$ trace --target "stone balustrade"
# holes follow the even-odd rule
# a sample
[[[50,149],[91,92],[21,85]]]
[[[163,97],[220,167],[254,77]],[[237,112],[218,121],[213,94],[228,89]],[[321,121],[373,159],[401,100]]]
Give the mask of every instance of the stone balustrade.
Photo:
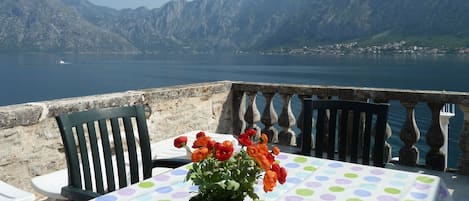
[[[395,149],[399,149],[399,163],[410,166],[419,165],[419,149],[416,145],[420,138],[420,130],[417,126],[415,118],[415,107],[417,103],[426,103],[431,112],[431,118],[430,127],[425,132],[426,140],[429,150],[425,158],[425,167],[436,170],[445,170],[446,155],[440,151],[445,139],[440,122],[440,111],[445,103],[458,104],[464,113],[464,128],[460,136],[461,155],[459,161],[459,169],[462,174],[469,174],[469,93],[463,92],[393,89],[347,87],[306,85],[291,85],[268,83],[257,83],[235,82],[232,87],[234,103],[233,111],[240,114],[246,112],[254,114],[260,114],[257,105],[251,101],[261,95],[265,96],[265,108],[260,109],[264,111],[260,118],[249,118],[249,128],[257,123],[264,124],[261,129],[269,134],[269,138],[275,142],[278,138],[278,144],[296,146],[296,134],[293,129],[296,125],[301,132],[302,125],[300,120],[302,118],[301,109],[298,110],[298,120],[293,113],[291,103],[293,98],[297,98],[300,105],[305,97],[310,97],[322,99],[336,98],[350,100],[369,100],[373,102],[386,103],[397,100],[406,110],[406,115],[402,117],[404,122],[400,130],[400,138],[404,145]],[[233,126],[233,132],[238,133],[245,128],[241,126],[246,119],[239,115],[234,117],[233,121],[238,123]],[[281,100],[281,108],[273,108],[275,95]],[[392,147],[386,142],[387,157],[390,161]],[[273,127],[275,121],[282,130],[277,133]],[[387,140],[391,135],[391,128],[387,124]],[[248,102],[243,101],[246,97],[250,97]],[[281,111],[277,119],[276,111]],[[263,121],[252,122],[259,119]]]
[[[257,128],[259,132],[267,133],[272,141],[282,144],[294,146],[302,142],[295,140],[300,133],[295,132],[302,129],[302,122],[296,117],[301,117],[301,100],[307,97],[323,99],[333,98],[360,100],[368,100],[385,103],[396,102],[406,109],[405,121],[399,132],[404,146],[394,148],[399,150],[400,163],[412,166],[419,164],[419,148],[415,145],[420,139],[420,133],[425,133],[429,149],[426,158],[426,166],[433,169],[443,169],[446,156],[439,150],[443,143],[444,139],[438,113],[444,103],[453,103],[458,105],[464,114],[464,126],[460,135],[460,148],[459,171],[463,174],[469,174],[469,93],[455,92],[368,88],[262,83],[221,81],[217,82],[138,90],[125,92],[63,99],[4,106],[0,106],[0,167],[0,180],[19,186],[26,190],[32,191],[29,182],[32,177],[40,175],[66,167],[60,135],[54,117],[61,114],[98,108],[142,104],[146,107],[148,125],[152,142],[154,142],[192,130],[203,130],[220,133],[240,133],[243,129],[251,127]],[[416,103],[426,103],[431,111],[429,130],[421,131],[415,121],[415,107]],[[388,125],[387,137],[391,137],[391,130]],[[390,154],[391,146],[387,143],[387,149]]]

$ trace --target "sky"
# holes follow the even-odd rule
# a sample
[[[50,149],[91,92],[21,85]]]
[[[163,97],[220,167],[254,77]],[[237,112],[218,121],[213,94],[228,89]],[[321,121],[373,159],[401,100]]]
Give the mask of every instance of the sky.
[[[142,6],[144,6],[150,9],[157,8],[161,7],[164,4],[170,1],[171,0],[88,0],[92,3],[98,5],[106,6],[117,9],[130,8],[136,8]]]

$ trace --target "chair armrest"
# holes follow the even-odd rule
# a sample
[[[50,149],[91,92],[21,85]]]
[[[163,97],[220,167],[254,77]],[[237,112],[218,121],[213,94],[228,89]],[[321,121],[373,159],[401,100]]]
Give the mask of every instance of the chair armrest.
[[[71,200],[80,201],[88,200],[93,199],[102,195],[91,191],[88,191],[81,189],[69,186],[64,186],[61,191],[61,195]]]
[[[183,158],[166,158],[164,159],[160,159],[152,160],[153,164],[153,168],[157,167],[161,167],[176,168],[187,164],[193,161]]]

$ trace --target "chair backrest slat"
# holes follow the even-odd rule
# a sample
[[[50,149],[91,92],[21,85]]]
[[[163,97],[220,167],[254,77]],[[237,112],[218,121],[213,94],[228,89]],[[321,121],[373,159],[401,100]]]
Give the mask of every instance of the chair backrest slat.
[[[83,126],[82,124],[80,125],[75,127],[76,129],[77,137],[79,142],[79,146],[81,161],[83,174],[85,185],[85,189],[88,190],[92,190],[91,175],[90,165],[88,156],[87,145],[84,132]]]
[[[121,139],[122,137],[120,131],[119,122],[117,118],[111,118],[111,124],[113,136],[115,152],[116,161],[117,165],[119,182],[119,188],[121,188],[127,186],[126,171],[124,156],[123,144]]]
[[[94,172],[94,176],[96,183],[96,188],[98,193],[104,193],[103,181],[102,174],[100,156],[99,149],[97,143],[96,129],[95,128],[94,121],[90,122],[88,122],[87,125],[89,139],[92,156]]]
[[[371,113],[367,113],[365,119],[366,124],[365,127],[365,131],[363,141],[363,149],[362,160],[362,164],[369,165],[370,163],[370,149],[371,139],[371,135],[372,123],[371,125],[372,119],[372,115]]]
[[[355,111],[354,113],[352,110],[353,114],[353,122],[351,126],[353,127],[352,129],[352,133],[351,142],[353,146],[351,146],[350,161],[354,163],[357,163],[358,159],[359,138],[360,120],[361,112]]]
[[[146,178],[150,178],[152,175],[152,168],[153,164],[152,163],[151,150],[150,143],[146,143],[146,142],[150,142],[149,134],[147,129],[147,126],[145,118],[145,112],[143,107],[141,106],[135,106],[137,107],[141,107],[141,109],[136,110],[136,120],[139,137],[139,143],[141,151],[142,162],[143,168],[143,177]]]
[[[102,119],[98,121],[98,123],[101,135],[101,141],[103,150],[103,154],[106,170],[106,179],[107,183],[108,191],[113,191],[116,189],[115,187],[114,172],[112,160],[112,156],[111,145],[110,145],[108,129],[106,121]]]
[[[129,156],[130,167],[131,179],[131,184],[138,182],[139,180],[137,154],[135,139],[134,133],[131,121],[131,119],[127,117],[124,117],[123,119],[126,137],[128,139],[127,143]]]
[[[323,146],[325,130],[324,128],[325,124],[325,114],[326,116],[325,110],[319,110],[317,116],[318,116],[317,123],[317,127],[316,125],[317,130],[316,141],[315,139],[316,144],[315,149],[315,156],[317,157],[321,157],[322,159],[323,150]],[[303,135],[307,135],[310,133],[307,133],[303,132]],[[306,116],[310,116],[312,115],[308,115]]]
[[[339,160],[342,161],[346,161],[346,157],[347,139],[347,133],[348,115],[348,111],[344,111],[342,107],[341,110],[341,116],[338,122],[340,122],[339,134],[338,139]],[[330,133],[335,133],[335,129],[334,131],[329,130]]]
[[[333,133],[329,133],[332,131],[335,131],[336,129],[337,115],[337,110],[336,108],[332,108],[331,110],[330,108],[330,118],[328,126],[328,131],[324,131],[328,133],[328,139],[327,146],[328,144],[327,151],[327,158],[329,159],[333,159],[335,155],[335,144],[336,137],[335,132]]]
[[[303,141],[312,134],[311,124],[314,111],[317,111],[317,115],[315,139],[315,157],[323,157],[323,152],[327,150],[327,158],[334,159],[338,154],[338,160],[342,161],[359,162],[368,165],[370,164],[370,155],[373,165],[382,167],[385,165],[384,156],[385,135],[388,111],[388,104],[382,104],[352,101],[338,100],[313,100],[309,98],[305,98],[303,104],[303,135],[302,139]],[[311,149],[311,146],[302,141],[303,146],[300,153],[305,154],[312,153],[305,150]]]

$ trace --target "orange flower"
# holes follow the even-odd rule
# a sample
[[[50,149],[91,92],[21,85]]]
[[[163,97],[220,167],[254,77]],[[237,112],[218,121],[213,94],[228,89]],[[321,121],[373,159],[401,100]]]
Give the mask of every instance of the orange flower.
[[[268,160],[266,156],[260,153],[259,153],[255,155],[254,158],[258,164],[262,169],[268,171],[266,170],[270,170],[271,164],[269,160]]]
[[[268,146],[267,144],[258,144],[257,146],[259,150],[259,152],[265,155],[265,154],[269,153]]]
[[[278,155],[280,153],[280,149],[276,146],[273,146],[272,149],[272,151],[274,155]]]
[[[260,139],[259,144],[267,144],[268,142],[268,136],[267,135],[263,133],[263,135],[262,133]]]
[[[268,192],[273,191],[274,187],[275,188],[277,180],[277,175],[274,171],[270,170],[267,170],[264,176],[263,183],[263,188],[265,192]]]
[[[196,149],[192,154],[192,158],[191,156],[192,162],[199,162],[206,158],[209,154],[209,151],[207,147],[203,147]]]
[[[196,141],[194,141],[192,148],[207,147],[211,140],[211,138],[209,136],[201,135],[198,137],[197,137]]]
[[[254,145],[249,145],[251,146],[247,146],[247,152],[249,156],[253,157],[259,152],[257,147]]]

